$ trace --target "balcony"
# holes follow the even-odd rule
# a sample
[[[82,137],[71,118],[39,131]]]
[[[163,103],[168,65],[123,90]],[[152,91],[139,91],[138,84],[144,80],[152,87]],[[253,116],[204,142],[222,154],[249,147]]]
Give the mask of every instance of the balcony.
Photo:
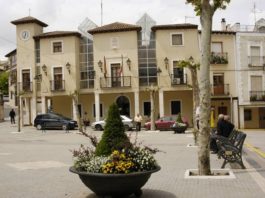
[[[265,101],[265,91],[250,91],[250,100],[251,102],[260,101]]]
[[[265,60],[264,56],[248,56],[248,66],[251,67],[261,67],[265,66]]]
[[[222,84],[218,85],[211,85],[211,95],[214,96],[228,96],[230,94],[229,89],[229,84]]]
[[[50,90],[53,92],[61,91],[65,91],[65,81],[63,80],[51,80],[50,83]]]
[[[83,89],[89,89],[94,88],[94,79],[90,80],[80,80],[80,88]]]
[[[32,86],[32,82],[28,81],[23,81],[22,83],[18,83],[18,85],[20,89],[20,91],[27,93],[28,93],[33,91]]]
[[[171,74],[171,85],[186,85],[187,83],[187,74],[183,75],[179,75]]]
[[[219,53],[213,52],[211,53],[210,62],[212,64],[228,64],[228,54],[226,53]]]
[[[100,80],[100,87],[103,88],[122,88],[131,87],[131,76],[122,76],[118,77],[101,77]]]

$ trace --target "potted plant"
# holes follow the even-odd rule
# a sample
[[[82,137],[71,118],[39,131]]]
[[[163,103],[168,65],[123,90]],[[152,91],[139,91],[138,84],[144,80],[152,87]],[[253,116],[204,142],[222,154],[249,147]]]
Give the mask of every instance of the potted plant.
[[[182,118],[181,113],[179,113],[176,118],[176,122],[171,126],[171,128],[174,132],[175,133],[185,133],[186,129],[188,128],[188,125],[187,120],[185,123]]]
[[[79,175],[80,178],[84,184],[99,196],[109,196],[116,197],[125,196],[133,194],[140,197],[142,193],[141,188],[147,181],[150,177],[152,173],[159,171],[160,169],[153,155],[153,154],[159,150],[146,147],[141,147],[135,140],[132,144],[125,132],[124,127],[119,114],[118,106],[114,104],[110,106],[103,134],[99,143],[96,138],[83,132],[85,136],[89,137],[94,148],[86,147],[82,145],[79,149],[73,151],[74,160],[75,158],[74,166],[70,167],[70,171]]]
[[[257,95],[251,95],[250,97],[250,101],[256,101],[257,99]]]

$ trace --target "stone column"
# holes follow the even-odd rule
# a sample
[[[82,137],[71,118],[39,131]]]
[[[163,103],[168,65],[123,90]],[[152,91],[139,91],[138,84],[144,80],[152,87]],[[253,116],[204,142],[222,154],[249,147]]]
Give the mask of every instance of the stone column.
[[[41,99],[41,111],[43,114],[46,113],[47,107],[46,103],[46,99],[45,96],[42,96]]]
[[[72,99],[72,108],[73,116],[72,114],[73,120],[77,120],[78,118],[77,117],[77,113],[76,115],[77,108],[75,104],[74,99]]]
[[[239,107],[239,110],[240,114],[239,112],[240,118],[239,116],[240,123],[239,129],[240,127],[240,129],[244,129],[245,128],[244,123],[244,107]]]
[[[164,97],[163,90],[159,90],[159,113],[160,117],[163,117],[164,115]]]
[[[100,121],[100,100],[99,93],[96,92],[95,95],[95,115],[96,113],[95,119],[96,121]]]
[[[139,103],[140,103],[139,100],[139,91],[135,91],[137,92],[134,92],[134,99],[135,107],[134,114],[135,116],[138,112],[139,114],[140,112]],[[141,114],[145,113],[143,112],[141,113]]]

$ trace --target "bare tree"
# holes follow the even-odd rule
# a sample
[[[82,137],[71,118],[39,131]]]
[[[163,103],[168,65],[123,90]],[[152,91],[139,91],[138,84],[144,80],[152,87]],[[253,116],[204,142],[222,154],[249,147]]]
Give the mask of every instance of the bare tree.
[[[77,120],[79,132],[83,132],[83,124],[82,122],[80,113],[78,108],[79,98],[79,91],[75,90],[74,93],[70,94],[70,96],[71,96],[74,103],[75,108],[75,112],[74,112],[77,118]]]
[[[188,68],[191,74],[192,79],[193,97],[193,133],[194,137],[195,145],[197,145],[198,129],[197,127],[196,129],[196,110],[198,106],[199,108],[199,92],[198,75],[197,71],[200,67],[200,64],[194,62],[194,60],[192,56],[188,59],[190,60],[184,60],[178,61],[178,66],[182,67],[183,68]]]
[[[155,96],[159,89],[157,86],[151,85],[150,87],[145,90],[148,91],[150,94],[150,98],[151,108],[150,115],[151,121],[150,119],[151,125],[150,130],[155,130],[155,107],[154,109],[155,101]]]
[[[209,142],[210,132],[210,106],[211,108],[210,101],[210,60],[211,42],[212,22],[213,16],[215,12],[218,8],[225,9],[230,0],[186,0],[187,3],[191,3],[194,7],[196,14],[200,16],[201,30],[201,58],[200,77],[199,81],[200,95],[200,123],[199,136],[198,141],[199,139],[198,162],[198,171],[199,175],[211,175],[210,160]]]

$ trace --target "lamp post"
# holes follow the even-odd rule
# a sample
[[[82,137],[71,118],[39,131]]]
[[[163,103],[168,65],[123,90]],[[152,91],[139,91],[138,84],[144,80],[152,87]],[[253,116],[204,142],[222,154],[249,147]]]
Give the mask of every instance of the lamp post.
[[[126,62],[128,66],[129,70],[131,70],[131,60],[128,58]]]
[[[169,64],[169,60],[166,56],[164,60],[165,66],[165,68],[168,69]]]
[[[66,64],[66,68],[68,71],[70,75],[70,71],[71,65],[68,61]]]
[[[47,76],[47,66],[44,64],[42,67],[42,69],[46,76]]]
[[[102,66],[103,64],[101,60],[99,60],[98,62],[98,66],[100,69],[102,73]]]

